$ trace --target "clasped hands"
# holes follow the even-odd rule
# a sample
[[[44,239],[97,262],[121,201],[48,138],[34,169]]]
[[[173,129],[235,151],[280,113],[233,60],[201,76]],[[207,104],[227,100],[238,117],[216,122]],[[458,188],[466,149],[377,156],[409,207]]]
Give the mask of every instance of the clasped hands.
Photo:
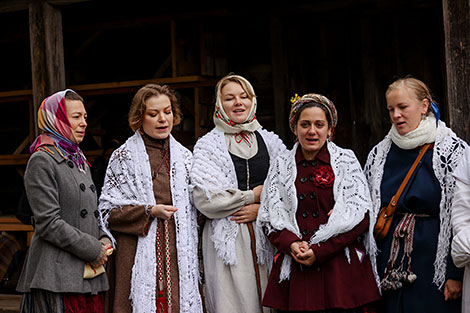
[[[304,241],[296,241],[290,244],[291,255],[294,259],[297,262],[304,265],[310,266],[316,261],[316,257],[313,251],[310,247],[308,242]]]

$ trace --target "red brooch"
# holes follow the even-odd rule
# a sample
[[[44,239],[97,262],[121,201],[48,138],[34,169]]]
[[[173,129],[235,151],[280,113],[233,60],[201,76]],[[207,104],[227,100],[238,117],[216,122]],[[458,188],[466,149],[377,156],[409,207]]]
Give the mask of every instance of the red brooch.
[[[329,166],[322,166],[314,171],[313,177],[313,181],[314,185],[318,187],[323,188],[331,187],[333,184],[335,177],[331,167]]]

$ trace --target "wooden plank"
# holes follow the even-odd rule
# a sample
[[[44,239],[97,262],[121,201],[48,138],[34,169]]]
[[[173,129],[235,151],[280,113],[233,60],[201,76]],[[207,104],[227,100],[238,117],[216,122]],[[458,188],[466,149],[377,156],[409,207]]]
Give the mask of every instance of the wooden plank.
[[[13,153],[13,154],[17,154],[21,153],[26,146],[30,143],[30,137],[29,134],[17,148]]]
[[[28,161],[30,155],[28,154],[11,154],[7,155],[0,155],[0,166],[3,165],[26,165]]]
[[[470,96],[470,2],[467,0],[443,0],[443,8],[445,44],[447,95],[447,99],[449,111],[449,120],[451,128],[455,131],[457,135],[463,139],[468,143],[470,142],[470,107],[468,103]]]
[[[22,90],[8,91],[0,92],[0,98],[11,98],[24,97],[28,97],[28,98],[32,96],[32,90],[28,89],[29,90]]]
[[[19,312],[22,296],[22,295],[1,294],[0,295],[0,313],[17,313]]]
[[[0,4],[0,13],[13,12],[15,11],[28,10],[29,5],[31,2],[31,0],[2,0]],[[51,5],[68,5],[76,3],[91,1],[92,0],[47,0],[47,2]]]
[[[190,76],[175,77],[159,78],[155,78],[143,80],[137,80],[117,82],[111,82],[90,84],[72,85],[67,87],[79,92],[95,91],[93,94],[117,94],[122,92],[122,90],[128,90],[133,91],[149,83],[166,84],[176,89],[183,88],[189,88],[209,86],[214,86],[217,82],[214,80],[209,80],[203,76],[194,75]],[[31,90],[18,90],[14,91],[0,92],[0,102],[7,102],[22,101],[31,99],[33,94]],[[111,92],[106,92],[106,90],[111,90]]]
[[[0,231],[34,231],[34,230],[33,226],[24,224],[14,216],[0,216]]]
[[[30,0],[3,0],[0,4],[0,13],[4,13],[18,11],[27,10],[30,2]]]
[[[65,89],[65,73],[61,14],[60,10],[41,0],[32,0],[29,6],[30,44],[31,53],[33,98],[35,119],[37,119],[37,110],[45,97],[59,90]],[[35,134],[39,133],[35,124]]]
[[[73,85],[69,88],[79,91],[95,90],[112,89],[116,89],[132,87],[141,87],[146,84],[151,83],[161,84],[176,85],[186,83],[192,83],[203,82],[207,80],[201,76],[183,76],[181,77],[159,78],[155,78],[144,80],[138,80],[118,82],[99,83],[93,84]]]

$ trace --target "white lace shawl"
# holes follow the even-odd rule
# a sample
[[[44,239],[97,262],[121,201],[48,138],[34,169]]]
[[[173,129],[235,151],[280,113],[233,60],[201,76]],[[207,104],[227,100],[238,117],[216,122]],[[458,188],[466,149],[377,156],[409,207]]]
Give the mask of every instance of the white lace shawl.
[[[366,212],[370,212],[372,207],[366,180],[359,162],[351,150],[343,149],[331,142],[327,141],[327,148],[330,154],[331,166],[335,175],[333,187],[333,192],[335,203],[327,223],[320,226],[310,240],[310,245],[317,244],[342,233],[350,231],[364,219]],[[296,219],[297,204],[297,194],[295,183],[297,172],[295,157],[298,146],[297,142],[292,149],[280,155],[271,167],[262,192],[261,206],[258,213],[257,226],[258,238],[263,238],[265,242],[267,237],[261,236],[265,230],[268,236],[271,232],[286,229],[302,239]],[[371,260],[373,269],[375,269],[376,246],[373,236],[373,227],[369,225],[369,230],[365,235],[365,246]],[[274,251],[272,245],[257,241],[257,257],[271,264]],[[291,255],[285,255],[281,266],[280,281],[289,280],[292,260]],[[349,251],[346,247],[346,255],[349,261]],[[378,284],[378,275],[374,272],[376,279]]]
[[[433,283],[441,288],[445,282],[447,259],[451,236],[451,227],[450,222],[452,201],[455,187],[455,179],[452,175],[461,159],[466,145],[464,141],[457,137],[457,135],[441,121],[439,121],[437,131],[435,143],[433,151],[432,162],[434,173],[440,184],[441,190],[440,213],[440,231],[438,237],[438,244],[436,257],[434,263],[434,271]],[[381,195],[380,190],[384,167],[388,153],[392,144],[390,131],[384,139],[380,142],[370,151],[364,170],[369,184],[373,206],[373,213],[371,216],[371,225],[375,224],[377,215],[381,205]]]
[[[215,128],[213,130],[198,140],[194,148],[194,154],[193,165],[191,171],[191,188],[197,186],[205,191],[206,196],[210,200],[212,192],[222,191],[228,189],[238,189],[238,183],[235,168],[226,146],[224,133]],[[213,241],[218,257],[222,259],[228,265],[235,265],[237,261],[235,249],[235,242],[239,229],[239,225],[228,217],[220,219],[212,219],[213,233],[211,240]],[[273,163],[278,154],[286,149],[284,145],[277,135],[262,129],[258,130],[266,144],[271,164]]]
[[[170,181],[173,205],[178,208],[174,215],[176,227],[176,242],[178,261],[180,300],[180,312],[202,312],[202,305],[198,286],[199,278],[197,248],[198,239],[197,232],[196,212],[190,200],[188,184],[192,158],[191,152],[170,136]],[[115,240],[107,227],[107,220],[112,210],[121,208],[126,205],[144,205],[148,207],[155,205],[155,200],[149,160],[143,139],[137,130],[121,147],[114,151],[109,162],[99,205],[101,216],[101,226],[115,244]],[[156,313],[156,242],[157,218],[152,222],[147,237],[139,236],[132,272],[130,300],[131,299],[134,313]]]

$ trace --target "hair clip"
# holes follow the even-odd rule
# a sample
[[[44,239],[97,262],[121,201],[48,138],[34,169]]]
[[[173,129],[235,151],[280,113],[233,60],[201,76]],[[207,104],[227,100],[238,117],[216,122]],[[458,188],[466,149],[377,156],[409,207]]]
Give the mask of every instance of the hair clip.
[[[296,92],[293,98],[292,96],[290,100],[293,105],[298,99],[299,101],[300,97]]]

